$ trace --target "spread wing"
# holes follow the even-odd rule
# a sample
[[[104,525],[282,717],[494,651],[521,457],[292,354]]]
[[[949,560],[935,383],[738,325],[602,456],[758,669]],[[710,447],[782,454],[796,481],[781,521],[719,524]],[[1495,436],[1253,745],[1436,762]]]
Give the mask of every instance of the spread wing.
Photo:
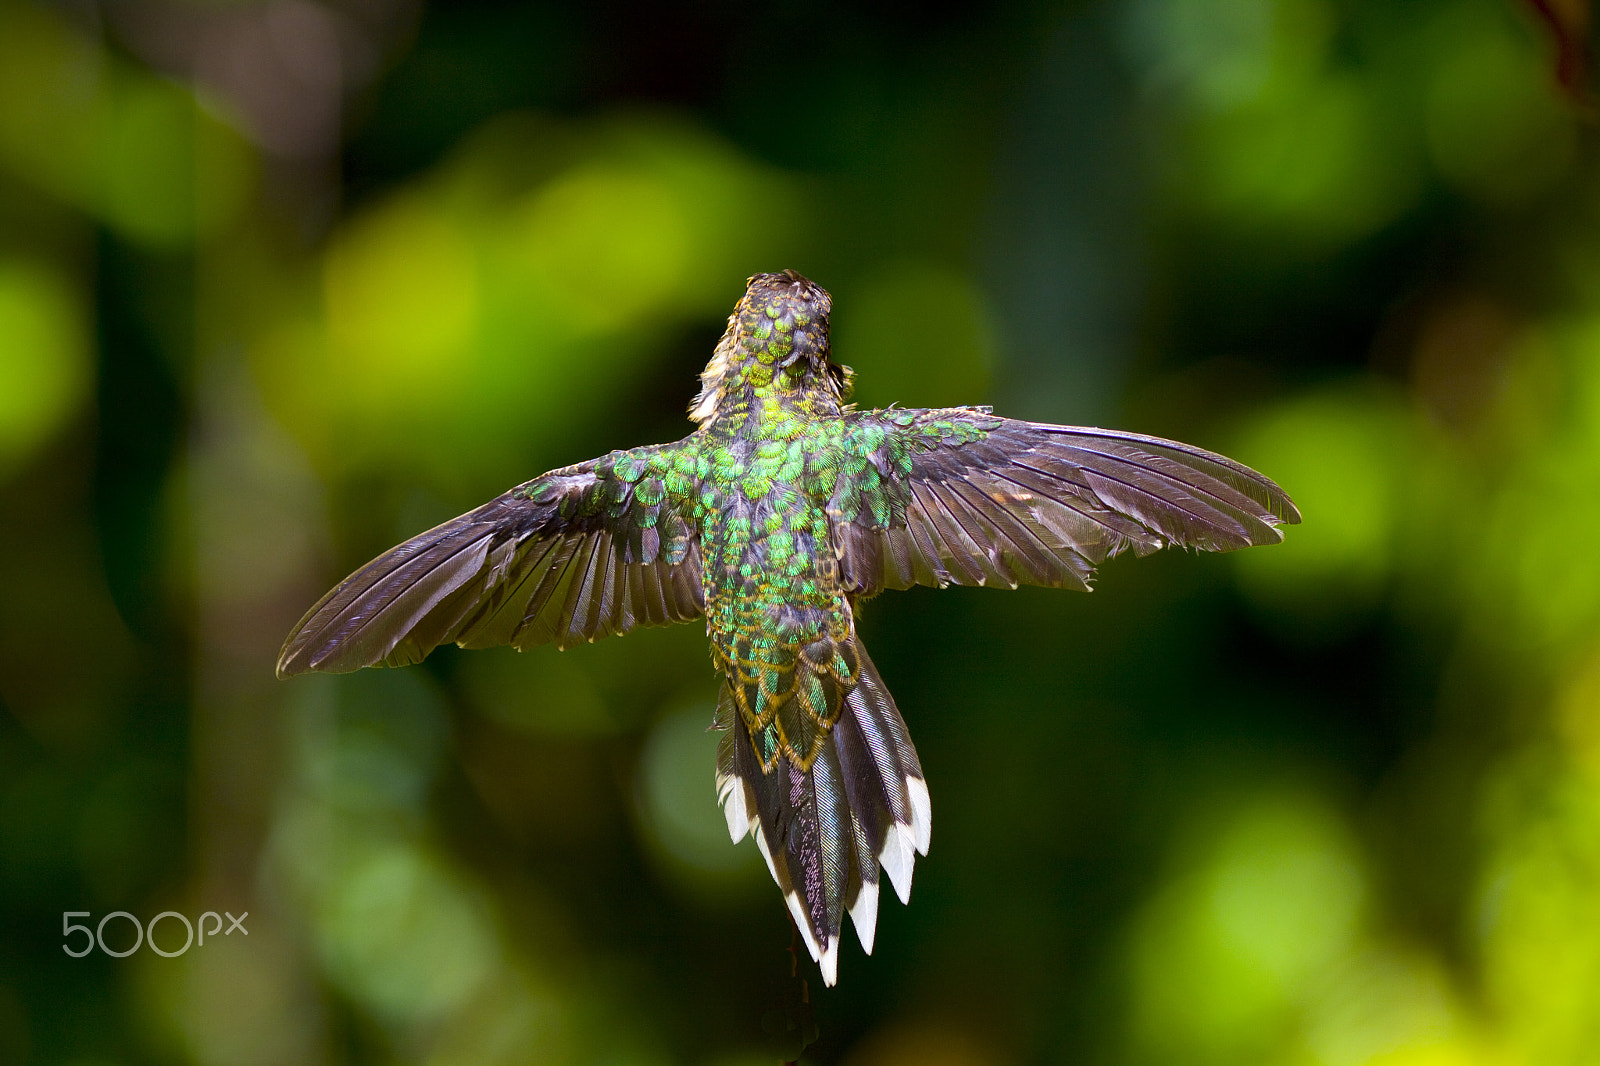
[[[345,672],[376,664],[395,666],[415,663],[445,641],[472,648],[509,644],[521,648],[552,641],[563,647],[624,632],[636,625],[660,625],[697,618],[704,608],[697,536],[664,486],[676,444],[623,452],[549,473],[389,550],[345,579],[310,609],[287,638],[276,667],[281,677],[312,670]]]
[[[1186,444],[1124,432],[1026,422],[993,417],[985,407],[929,411],[889,410],[853,414],[833,507],[840,520],[835,528],[846,586],[861,594],[915,585],[1037,585],[1087,590],[1096,565],[1128,548],[1141,556],[1171,544],[1220,551],[1281,541],[1278,525],[1299,523],[1301,516],[1285,492],[1268,478],[1228,458]]]

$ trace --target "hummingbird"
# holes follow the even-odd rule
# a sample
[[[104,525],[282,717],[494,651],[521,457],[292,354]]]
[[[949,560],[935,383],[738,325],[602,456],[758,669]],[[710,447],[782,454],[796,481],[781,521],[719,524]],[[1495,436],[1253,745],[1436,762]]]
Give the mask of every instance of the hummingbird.
[[[1182,443],[1127,432],[1010,420],[985,407],[859,410],[849,402],[854,371],[832,359],[829,292],[792,270],[752,276],[703,372],[689,414],[697,429],[678,442],[623,450],[543,474],[380,555],[325,594],[293,628],[277,661],[278,676],[413,664],[447,641],[467,648],[554,643],[562,649],[642,627],[704,619],[721,685],[713,726],[720,729],[714,782],[733,842],[752,835],[827,986],[835,984],[844,916],[850,915],[863,950],[872,953],[882,877],[908,904],[915,860],[930,849],[931,805],[924,772],[903,719],[856,630],[856,605],[888,588],[1033,585],[1088,591],[1096,565],[1127,549],[1141,556],[1172,544],[1217,552],[1276,542],[1301,515],[1272,480],[1229,458]]]

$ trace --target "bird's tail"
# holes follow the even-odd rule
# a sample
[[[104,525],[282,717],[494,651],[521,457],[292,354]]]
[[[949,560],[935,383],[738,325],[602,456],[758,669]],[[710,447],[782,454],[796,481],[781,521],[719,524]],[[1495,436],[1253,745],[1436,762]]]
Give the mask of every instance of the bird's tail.
[[[865,952],[873,950],[881,867],[903,903],[909,900],[915,854],[927,854],[931,828],[931,806],[921,767],[901,716],[865,650],[858,642],[860,681],[846,696],[838,719],[808,770],[782,755],[771,772],[765,774],[727,683],[723,687],[715,723],[725,730],[718,749],[717,786],[733,841],[753,835],[828,986],[835,984],[844,913],[849,912]]]

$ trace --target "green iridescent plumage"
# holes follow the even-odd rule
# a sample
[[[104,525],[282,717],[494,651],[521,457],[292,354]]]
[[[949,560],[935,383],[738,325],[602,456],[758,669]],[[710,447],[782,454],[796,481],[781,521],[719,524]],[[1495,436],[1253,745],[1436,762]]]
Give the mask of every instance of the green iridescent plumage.
[[[1031,584],[1087,590],[1095,565],[1128,548],[1141,555],[1171,544],[1223,551],[1282,539],[1275,526],[1300,519],[1288,497],[1271,481],[1229,459],[1175,442],[1113,431],[1022,422],[996,417],[987,408],[857,411],[847,406],[852,372],[830,358],[828,293],[793,272],[752,277],[705,372],[690,414],[699,428],[677,443],[627,450],[545,474],[386,553],[333,588],[300,622],[280,653],[279,674],[413,663],[445,641],[468,647],[575,643],[703,616],[720,673],[718,788],[733,839],[753,835],[827,983],[834,983],[844,914],[851,915],[866,951],[872,951],[880,873],[908,900],[915,855],[928,850],[932,813],[922,769],[897,708],[855,632],[855,603],[890,587]]]

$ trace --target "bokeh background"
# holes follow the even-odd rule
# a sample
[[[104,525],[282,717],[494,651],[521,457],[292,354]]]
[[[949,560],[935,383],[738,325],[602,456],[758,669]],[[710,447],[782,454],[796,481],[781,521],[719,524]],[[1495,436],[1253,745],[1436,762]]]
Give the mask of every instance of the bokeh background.
[[[1600,165],[1587,91],[1583,0],[1142,0],[895,5],[590,2],[0,0],[0,1062],[8,1064],[756,1064],[794,1053],[785,1024],[817,1030],[806,1061],[849,1064],[1558,1066],[1600,1062]],[[1282,482],[1306,515],[1281,546],[1228,557],[1169,553],[1107,565],[1096,594],[917,589],[867,603],[859,624],[918,741],[937,816],[910,908],[885,896],[874,958],[847,936],[838,988],[824,990],[807,958],[792,979],[788,918],[752,845],[729,846],[712,790],[714,678],[699,627],[643,631],[570,652],[440,651],[419,668],[275,681],[277,644],[316,595],[371,555],[544,469],[687,433],[683,407],[747,274],[798,268],[835,294],[835,346],[867,405],[989,403],[1016,417],[1128,427],[1227,451]],[[62,912],[248,912],[247,929],[174,956],[63,953]],[[103,930],[113,951],[133,941],[120,917]]]

